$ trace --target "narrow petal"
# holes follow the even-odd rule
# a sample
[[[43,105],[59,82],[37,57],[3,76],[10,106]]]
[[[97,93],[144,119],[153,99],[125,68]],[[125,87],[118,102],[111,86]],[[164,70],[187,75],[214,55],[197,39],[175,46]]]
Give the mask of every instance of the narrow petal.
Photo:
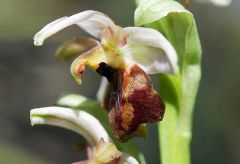
[[[85,66],[89,66],[91,69],[95,70],[98,68],[100,63],[105,62],[103,63],[108,63],[108,58],[107,58],[103,49],[101,46],[102,45],[100,45],[96,47],[79,56],[75,59],[71,65],[70,70],[72,75],[76,81],[78,85],[80,85],[82,81],[81,76],[84,72],[85,70]]]
[[[43,108],[40,108],[32,109],[30,113],[30,117],[32,125],[39,124],[44,124],[62,127],[73,131],[80,134],[93,146],[102,138],[106,141],[110,141],[110,139],[106,131],[97,119],[91,115],[86,112],[79,110],[74,110],[69,108],[57,107],[47,107]]]
[[[125,58],[124,60],[123,56],[117,55],[113,53],[109,53],[106,47],[102,47],[99,43],[99,45],[94,48],[93,48],[85,53],[80,55],[75,59],[71,65],[70,70],[72,75],[78,84],[80,85],[82,81],[81,76],[83,74],[85,70],[85,66],[87,66],[96,71],[97,71],[97,67],[98,69],[101,63],[102,64],[104,63],[114,68],[121,69],[125,67]]]
[[[40,46],[43,44],[44,40],[51,36],[52,35],[64,29],[65,28],[75,24],[79,26],[84,30],[93,36],[99,38],[100,36],[101,30],[106,27],[111,27],[115,26],[113,21],[107,16],[103,13],[91,10],[87,10],[71,16],[69,17],[65,17],[58,19],[47,25],[34,36],[34,43],[36,46]]]
[[[160,33],[157,31],[153,29],[146,28],[140,27],[128,27],[123,29],[128,33],[127,42],[127,44],[122,48],[121,49],[122,54],[126,57],[139,65],[145,72],[149,74],[164,73],[174,73],[178,72],[177,57],[176,51],[169,41]]]
[[[97,40],[90,38],[78,38],[68,41],[59,47],[56,52],[56,58],[60,61],[68,60],[69,59],[73,57],[75,57],[90,50],[100,44]]]

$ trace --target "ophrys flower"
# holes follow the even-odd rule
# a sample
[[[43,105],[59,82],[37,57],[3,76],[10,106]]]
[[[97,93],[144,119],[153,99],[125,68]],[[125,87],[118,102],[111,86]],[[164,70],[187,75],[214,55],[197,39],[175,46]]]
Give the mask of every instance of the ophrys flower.
[[[160,121],[163,117],[165,108],[164,102],[159,95],[154,89],[148,74],[165,73],[173,73],[178,71],[177,60],[177,56],[175,50],[168,40],[163,35],[157,31],[152,29],[140,27],[129,27],[123,28],[116,25],[109,17],[102,13],[90,10],[79,13],[69,17],[63,17],[47,25],[34,36],[34,45],[42,45],[45,39],[63,29],[71,25],[75,24],[99,40],[88,38],[87,39],[79,38],[73,40],[66,43],[57,50],[57,57],[62,60],[75,56],[79,56],[73,62],[71,66],[71,73],[79,85],[82,81],[81,76],[85,70],[86,65],[98,73],[102,76],[106,77],[109,83],[106,93],[102,98],[104,107],[108,110],[109,119],[114,135],[121,140],[125,140],[144,123],[151,123]]]

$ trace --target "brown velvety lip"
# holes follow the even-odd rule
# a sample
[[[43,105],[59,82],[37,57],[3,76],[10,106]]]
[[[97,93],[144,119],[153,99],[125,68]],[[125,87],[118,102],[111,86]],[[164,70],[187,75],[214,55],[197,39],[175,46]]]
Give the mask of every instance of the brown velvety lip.
[[[163,117],[165,109],[165,105],[162,99],[158,93],[154,89],[151,81],[149,77],[138,65],[134,64],[130,68],[126,69],[122,69],[118,70],[111,67],[104,63],[100,63],[99,67],[97,71],[100,75],[105,76],[108,80],[110,84],[109,88],[108,93],[105,98],[104,106],[108,111],[109,122],[110,122],[115,137],[125,142],[133,132],[136,131],[140,124],[145,123],[152,123],[159,122]]]

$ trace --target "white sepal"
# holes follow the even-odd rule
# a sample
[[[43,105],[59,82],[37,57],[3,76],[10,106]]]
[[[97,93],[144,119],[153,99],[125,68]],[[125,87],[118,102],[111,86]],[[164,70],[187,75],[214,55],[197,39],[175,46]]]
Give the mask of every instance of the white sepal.
[[[65,28],[75,24],[79,26],[84,30],[93,36],[99,38],[100,36],[101,30],[106,27],[110,27],[115,26],[114,22],[107,16],[104,14],[100,12],[91,10],[87,10],[73,15],[69,17],[64,17],[56,20],[50,23],[37,33],[35,34],[34,39],[34,45],[39,46],[43,45],[44,40],[51,36],[52,35],[64,29]]]
[[[56,126],[65,128],[73,131],[83,136],[88,142],[90,145],[95,146],[98,141],[102,138],[107,142],[111,141],[106,131],[99,121],[94,117],[88,113],[84,111],[61,107],[43,107],[45,108],[40,108],[32,109],[30,112],[31,125],[42,124],[44,124]]]
[[[128,33],[127,42],[127,43],[121,50],[124,56],[136,63],[147,73],[149,74],[164,73],[177,73],[178,71],[178,66],[177,62],[178,62],[177,54],[174,48],[170,42],[159,32],[153,29],[140,27],[127,27],[123,29]]]

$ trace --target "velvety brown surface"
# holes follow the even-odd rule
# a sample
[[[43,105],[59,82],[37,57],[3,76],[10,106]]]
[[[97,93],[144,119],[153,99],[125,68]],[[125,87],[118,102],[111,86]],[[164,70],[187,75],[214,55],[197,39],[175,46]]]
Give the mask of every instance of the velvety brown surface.
[[[99,68],[96,70],[99,74],[106,77],[110,83],[109,90],[104,103],[105,108],[108,110],[109,114],[108,113],[110,123],[114,134],[117,138],[123,141],[128,139],[129,136],[137,129],[140,124],[145,123],[151,123],[160,121],[163,117],[165,109],[165,106],[163,101],[157,92],[153,89],[152,84],[148,75],[138,66],[134,65],[129,68],[119,70],[115,70],[104,63],[101,63]]]

